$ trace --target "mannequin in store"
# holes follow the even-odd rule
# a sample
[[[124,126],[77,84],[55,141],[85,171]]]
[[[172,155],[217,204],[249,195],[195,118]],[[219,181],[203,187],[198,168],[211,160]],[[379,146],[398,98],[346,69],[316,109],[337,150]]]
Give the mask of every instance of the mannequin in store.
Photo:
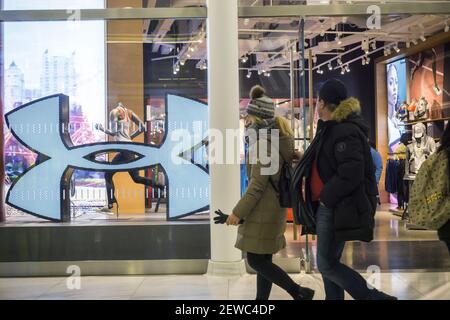
[[[436,151],[436,144],[433,138],[427,135],[426,131],[426,127],[422,122],[413,126],[413,139],[412,143],[408,145],[407,150],[407,154],[409,174],[415,175],[419,170],[421,166],[426,160],[426,159]]]
[[[132,111],[126,108],[121,102],[109,113],[109,123],[110,129],[105,129],[102,124],[96,124],[96,129],[99,130],[112,137],[114,142],[131,142],[135,138],[145,131],[145,125],[137,115]],[[113,181],[114,172],[105,172],[105,178],[107,193],[107,198],[108,204],[104,208],[100,209],[101,212],[112,213],[112,211],[114,204],[118,205],[115,196],[115,187]],[[151,187],[153,187],[164,190],[163,184],[156,184],[153,180],[139,176],[139,170],[133,170],[128,172],[135,183],[142,184]],[[123,151],[116,154],[110,163],[113,164],[125,163],[135,160],[135,155],[131,152]],[[137,126],[136,130],[132,133],[130,133],[131,127],[133,123]]]
[[[428,118],[428,101],[424,98],[426,97],[421,97],[417,104],[414,114],[415,120],[423,120]]]

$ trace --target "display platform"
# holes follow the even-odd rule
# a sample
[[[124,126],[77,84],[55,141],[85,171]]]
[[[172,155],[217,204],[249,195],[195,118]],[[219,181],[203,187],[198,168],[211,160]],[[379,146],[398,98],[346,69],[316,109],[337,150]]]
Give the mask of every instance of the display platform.
[[[0,276],[49,275],[65,275],[68,265],[79,265],[88,274],[124,274],[140,272],[153,274],[164,273],[200,273],[206,266],[210,256],[210,229],[209,214],[199,214],[180,221],[165,221],[165,212],[153,213],[144,214],[111,216],[95,213],[85,214],[68,223],[54,223],[25,216],[16,216],[8,217],[7,222],[0,225]]]

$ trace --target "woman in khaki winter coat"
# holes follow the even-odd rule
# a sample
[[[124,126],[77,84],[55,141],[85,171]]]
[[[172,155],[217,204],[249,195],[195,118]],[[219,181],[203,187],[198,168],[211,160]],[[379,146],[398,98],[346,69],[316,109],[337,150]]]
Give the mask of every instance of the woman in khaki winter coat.
[[[299,286],[280,268],[272,263],[272,256],[285,247],[286,243],[284,235],[286,224],[287,214],[286,209],[281,208],[278,195],[274,186],[278,185],[281,169],[284,162],[291,163],[294,153],[294,145],[293,134],[287,121],[281,117],[274,118],[275,109],[273,101],[265,95],[265,91],[261,86],[257,86],[252,89],[250,96],[251,100],[247,108],[246,124],[249,140],[249,156],[247,160],[247,171],[249,179],[249,186],[242,198],[235,207],[227,221],[227,225],[239,225],[240,220],[244,220],[243,224],[239,226],[236,247],[247,253],[248,264],[257,272],[257,300],[268,300],[273,283],[283,288],[296,300],[311,300],[314,294],[313,290]],[[279,147],[271,147],[270,130],[277,129],[279,133]],[[260,147],[267,149],[266,155],[272,160],[268,163],[257,157]],[[263,136],[258,133],[265,129],[269,133]],[[277,169],[274,173],[270,173],[269,167]],[[272,148],[276,155],[270,157]],[[273,162],[278,160],[278,166]]]

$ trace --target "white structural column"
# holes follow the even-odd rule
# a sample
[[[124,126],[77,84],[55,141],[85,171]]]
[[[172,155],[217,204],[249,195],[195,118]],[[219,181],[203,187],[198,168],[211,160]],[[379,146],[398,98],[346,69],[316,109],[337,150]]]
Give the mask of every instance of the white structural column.
[[[221,131],[225,140],[227,129],[239,130],[239,78],[238,23],[238,0],[207,0],[208,17],[207,22],[208,58],[208,92],[210,128]],[[238,228],[224,225],[215,225],[213,221],[214,211],[220,209],[229,215],[240,197],[240,166],[237,162],[233,164],[222,164],[210,163],[210,172],[211,184],[210,188],[211,210],[211,259],[208,266],[208,274],[215,275],[233,275],[246,273],[241,251],[234,248]]]

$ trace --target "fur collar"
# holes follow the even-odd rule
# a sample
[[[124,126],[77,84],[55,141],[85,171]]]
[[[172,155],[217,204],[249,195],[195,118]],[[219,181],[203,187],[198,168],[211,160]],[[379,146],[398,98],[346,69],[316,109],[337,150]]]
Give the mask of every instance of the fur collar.
[[[332,120],[334,120],[338,122],[341,122],[347,119],[352,114],[360,114],[361,110],[360,103],[358,99],[351,97],[341,102],[337,108],[332,114]]]

